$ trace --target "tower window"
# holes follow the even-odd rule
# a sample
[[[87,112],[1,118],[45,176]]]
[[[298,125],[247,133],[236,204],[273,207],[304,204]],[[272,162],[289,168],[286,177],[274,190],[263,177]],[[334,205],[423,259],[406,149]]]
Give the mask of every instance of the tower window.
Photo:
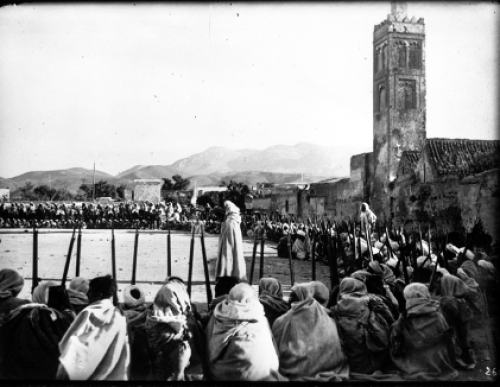
[[[378,101],[378,111],[380,112],[386,109],[386,92],[385,87],[381,87],[379,90]]]
[[[399,85],[398,100],[398,108],[407,110],[408,109],[417,109],[417,103],[416,82],[413,80],[403,80],[405,81],[400,81]]]
[[[404,45],[400,45],[399,48],[398,52],[399,54],[399,68],[406,68],[406,46]]]
[[[413,108],[413,91],[411,87],[407,86],[406,88],[405,86],[405,109],[409,109]]]
[[[382,48],[382,67],[380,68],[385,69],[387,67],[386,64],[386,60],[387,52],[385,44]]]
[[[420,69],[421,67],[421,52],[420,45],[414,44],[413,43],[410,47],[410,68],[413,69]]]

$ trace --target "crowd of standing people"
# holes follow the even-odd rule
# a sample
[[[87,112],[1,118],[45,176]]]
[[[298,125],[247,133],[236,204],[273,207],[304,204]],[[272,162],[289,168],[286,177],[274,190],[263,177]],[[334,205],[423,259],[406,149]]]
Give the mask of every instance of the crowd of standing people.
[[[288,300],[284,298],[282,284],[275,278],[260,278],[258,295],[247,282],[246,263],[243,256],[240,211],[233,203],[225,202],[225,217],[221,229],[215,275],[215,297],[202,315],[191,301],[183,280],[177,277],[167,278],[150,305],[146,303],[143,290],[138,285],[130,285],[123,291],[123,304],[118,303],[115,280],[109,276],[91,279],[74,278],[67,289],[57,283],[46,281],[34,288],[31,301],[16,298],[23,286],[24,279],[12,269],[0,269],[0,379],[75,380],[158,380],[265,381],[343,381],[347,380],[374,381],[446,381],[456,379],[459,370],[473,369],[476,365],[475,353],[469,339],[469,331],[488,315],[487,292],[495,289],[497,252],[494,247],[486,252],[461,250],[450,244],[448,251],[453,252],[446,269],[427,251],[431,246],[420,245],[419,276],[408,268],[410,278],[406,278],[396,265],[398,250],[376,248],[374,258],[363,261],[362,267],[352,272],[345,271],[339,284],[331,289],[319,281],[293,284]],[[365,235],[365,253],[369,243],[375,249],[378,238]]]

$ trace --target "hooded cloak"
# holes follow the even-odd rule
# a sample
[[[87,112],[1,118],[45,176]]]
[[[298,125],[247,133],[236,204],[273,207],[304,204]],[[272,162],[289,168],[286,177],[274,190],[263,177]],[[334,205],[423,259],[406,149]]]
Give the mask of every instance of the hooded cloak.
[[[13,310],[22,305],[29,303],[30,302],[16,297],[22,289],[24,284],[24,279],[15,270],[7,269],[2,269],[0,272],[0,326],[7,315]]]
[[[263,307],[257,298],[252,288],[247,284],[241,283],[232,288],[227,299],[217,304],[207,327],[207,343],[210,379],[215,380],[248,381],[271,380],[284,380],[278,373],[279,363],[278,356],[274,346],[269,324],[265,316]]]
[[[54,281],[48,280],[50,281],[44,281],[39,284],[33,291],[32,295],[32,299],[34,303],[44,304],[48,304],[49,298],[49,288],[54,286],[58,286],[58,283]]]
[[[261,278],[259,282],[259,288],[260,292],[259,296],[259,300],[264,307],[265,314],[271,327],[276,319],[285,313],[289,310],[289,305],[284,301],[282,287],[280,282],[273,278]]]
[[[458,372],[453,368],[448,352],[447,347],[449,340],[450,328],[440,311],[438,303],[432,300],[426,285],[419,283],[413,283],[405,287],[403,294],[406,302],[406,310],[393,325],[390,338],[391,346],[390,355],[396,371],[406,380],[453,380],[458,376]]]
[[[73,322],[60,342],[59,347],[61,355],[59,360],[70,380],[127,380],[127,375],[129,364],[130,352],[128,339],[126,319],[108,298],[92,303],[81,312]]]
[[[47,298],[44,298],[45,303],[30,303],[13,310],[7,317],[5,322],[0,328],[0,377],[6,379],[37,380],[54,380],[58,369],[60,352],[58,345],[74,318],[74,314],[68,310],[69,304],[69,299],[67,294],[61,286],[44,287],[43,295],[47,289]]]
[[[71,281],[67,290],[69,296],[70,302],[77,313],[84,309],[89,303],[88,299],[87,294],[89,287],[89,280],[82,277],[74,277]]]
[[[371,374],[382,368],[387,358],[389,343],[389,336],[390,326],[376,311],[371,309],[370,297],[367,291],[365,284],[357,279],[346,277],[341,282],[338,297],[338,302],[332,309],[343,338],[344,348],[349,361],[350,373]]]
[[[310,380],[327,381],[347,379],[349,369],[347,358],[343,351],[336,323],[328,314],[327,310],[314,299],[314,288],[309,284],[299,284],[292,287],[293,298],[299,301],[292,303],[290,310],[274,322],[273,329],[273,334],[278,347],[280,362],[280,373],[292,380]]]
[[[246,264],[243,252],[242,237],[240,224],[241,220],[239,208],[229,201],[224,203],[226,215],[226,220],[222,223],[219,241],[218,257],[217,259],[215,273],[216,278],[221,277],[234,277],[240,280],[246,280]]]

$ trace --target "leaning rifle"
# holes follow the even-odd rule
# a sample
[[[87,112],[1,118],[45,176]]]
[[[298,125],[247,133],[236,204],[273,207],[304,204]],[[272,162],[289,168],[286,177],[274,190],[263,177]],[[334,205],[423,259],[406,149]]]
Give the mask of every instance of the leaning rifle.
[[[75,235],[77,226],[75,224],[72,235],[65,264],[62,281],[61,285],[64,289],[69,269],[70,262],[74,244],[75,240]]]

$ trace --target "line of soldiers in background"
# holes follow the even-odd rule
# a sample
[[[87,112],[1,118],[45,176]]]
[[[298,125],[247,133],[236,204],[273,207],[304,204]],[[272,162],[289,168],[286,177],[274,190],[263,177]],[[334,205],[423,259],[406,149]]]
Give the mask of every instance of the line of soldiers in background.
[[[220,234],[220,225],[223,220],[224,212],[222,207],[216,205],[212,208],[208,203],[202,208],[189,204],[172,203],[126,202],[102,204],[89,202],[74,202],[70,203],[52,202],[30,203],[16,202],[5,202],[0,204],[0,228],[33,228],[72,229],[82,223],[82,229],[152,229],[165,230],[169,228],[190,231],[193,220],[203,220],[206,232],[214,234]],[[253,237],[254,229],[265,226],[268,240],[277,242],[288,233],[290,227],[295,240],[297,230],[304,225],[298,222],[293,215],[284,216],[276,212],[270,220],[261,218],[260,214],[244,214],[241,226],[243,235]]]
[[[37,203],[26,203],[14,202],[14,203],[0,203],[0,228],[29,228],[35,226],[39,228],[73,228],[82,222],[82,228],[93,229],[120,228],[165,229],[170,225],[173,229],[189,227],[189,221],[194,217],[199,217],[200,212],[205,212],[192,205],[182,205],[178,203],[154,203],[146,202],[142,203],[128,202],[101,204],[97,203],[57,203],[53,202]]]

